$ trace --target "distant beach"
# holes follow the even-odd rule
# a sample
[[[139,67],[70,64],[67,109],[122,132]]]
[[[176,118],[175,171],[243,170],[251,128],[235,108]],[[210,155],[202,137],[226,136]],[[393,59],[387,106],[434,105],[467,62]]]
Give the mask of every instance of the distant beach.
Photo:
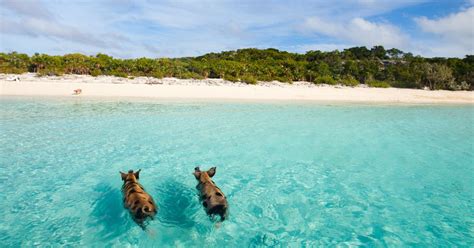
[[[308,82],[296,82],[292,84],[276,82],[260,82],[256,85],[249,85],[242,83],[235,83],[219,79],[205,79],[201,80],[168,78],[159,79],[148,77],[123,78],[110,76],[100,76],[96,77],[84,75],[45,76],[40,78],[33,73],[17,74],[0,74],[0,95],[29,96],[62,96],[80,97],[84,96],[107,97],[137,97],[193,99],[250,100],[297,100],[320,101],[334,101],[386,103],[449,103],[474,104],[474,91],[450,91],[440,90],[434,91],[414,89],[384,88],[370,88],[362,85],[355,87],[324,85],[318,85]],[[77,96],[72,93],[77,89],[81,89],[81,94]]]

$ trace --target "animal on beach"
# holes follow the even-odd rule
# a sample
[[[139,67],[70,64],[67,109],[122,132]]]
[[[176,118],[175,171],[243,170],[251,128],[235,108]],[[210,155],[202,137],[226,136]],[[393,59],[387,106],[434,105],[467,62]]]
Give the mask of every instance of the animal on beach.
[[[200,198],[205,209],[207,214],[211,216],[218,215],[220,216],[220,220],[223,221],[227,218],[228,214],[228,204],[225,194],[219,189],[211,178],[215,175],[216,171],[216,167],[212,167],[207,171],[201,171],[199,167],[196,167],[193,174],[198,181],[198,185],[196,187],[200,193]]]
[[[123,183],[122,189],[123,197],[124,207],[128,209],[130,212],[134,221],[145,230],[145,222],[148,218],[153,219],[157,212],[157,207],[153,199],[144,189],[142,185],[138,182],[139,176],[141,169],[137,171],[130,170],[126,173],[120,172]]]
[[[73,95],[78,95],[82,93],[82,89],[76,89],[73,91]]]

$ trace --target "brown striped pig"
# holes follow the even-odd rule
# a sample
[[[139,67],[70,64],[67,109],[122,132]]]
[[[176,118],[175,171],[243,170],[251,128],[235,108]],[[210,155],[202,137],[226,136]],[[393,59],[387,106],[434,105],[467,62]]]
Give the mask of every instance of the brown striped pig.
[[[148,218],[153,219],[157,212],[157,207],[153,199],[144,189],[142,185],[138,182],[139,176],[141,169],[135,172],[132,170],[130,170],[126,173],[120,172],[123,183],[122,189],[123,197],[124,207],[128,209],[130,212],[134,221],[143,228],[145,228],[145,220]]]

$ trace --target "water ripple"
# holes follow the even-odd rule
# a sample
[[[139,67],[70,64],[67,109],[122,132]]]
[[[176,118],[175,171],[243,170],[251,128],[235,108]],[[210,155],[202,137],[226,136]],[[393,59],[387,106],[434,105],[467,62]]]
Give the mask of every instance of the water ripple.
[[[0,102],[0,211],[0,243],[2,247],[57,246],[89,246],[184,247],[193,246],[216,247],[246,247],[407,246],[473,247],[474,242],[473,200],[474,109],[469,106],[386,106],[256,103],[192,103],[118,99],[62,99],[1,97]],[[145,232],[134,222],[122,204],[120,171],[142,168],[140,181],[155,200],[159,208],[157,218],[150,222]],[[217,172],[213,179],[227,196],[230,208],[230,218],[220,225],[209,218],[200,204],[192,171],[196,165],[206,168],[217,165]]]

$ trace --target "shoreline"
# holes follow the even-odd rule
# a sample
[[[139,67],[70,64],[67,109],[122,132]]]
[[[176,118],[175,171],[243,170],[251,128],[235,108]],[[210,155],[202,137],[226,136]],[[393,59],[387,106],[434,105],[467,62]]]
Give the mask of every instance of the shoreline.
[[[0,74],[0,96],[35,96],[104,97],[126,97],[172,99],[207,100],[221,100],[306,101],[341,102],[382,103],[472,104],[474,104],[474,91],[447,91],[443,90],[431,91],[416,89],[385,88],[351,87],[320,85],[316,85],[306,82],[297,82],[290,84],[275,82],[262,82],[256,85],[250,85],[225,81],[221,79],[206,79],[202,80],[166,78],[160,79],[141,77],[130,79],[107,76],[94,77],[83,75],[68,75],[57,77],[37,77],[32,73],[18,75],[6,74]],[[78,95],[73,95],[74,89],[81,89],[82,93]]]

